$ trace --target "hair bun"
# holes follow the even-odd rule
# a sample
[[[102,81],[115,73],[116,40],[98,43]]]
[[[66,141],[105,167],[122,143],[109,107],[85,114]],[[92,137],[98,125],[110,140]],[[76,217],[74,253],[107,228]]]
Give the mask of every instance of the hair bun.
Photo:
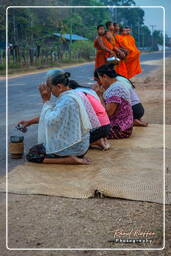
[[[113,69],[114,69],[115,64],[113,63],[109,63],[108,66],[108,68]]]
[[[70,73],[69,72],[65,72],[64,76],[66,77],[64,78],[69,78],[70,77]]]

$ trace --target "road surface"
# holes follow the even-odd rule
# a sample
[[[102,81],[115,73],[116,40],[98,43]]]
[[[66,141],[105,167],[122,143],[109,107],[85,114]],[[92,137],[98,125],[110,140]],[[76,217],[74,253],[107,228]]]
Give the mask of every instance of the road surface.
[[[22,132],[17,132],[15,126],[19,120],[26,120],[30,119],[39,114],[42,106],[42,102],[37,89],[37,86],[40,82],[45,81],[45,72],[39,72],[41,73],[23,75],[19,77],[9,79],[8,94],[8,138],[12,135],[24,135],[20,133]],[[0,80],[1,91],[0,98],[1,96],[0,105],[1,123],[0,128],[1,136],[0,159],[1,167],[0,171],[0,175],[4,175],[5,171],[5,104],[5,80]],[[83,85],[87,85],[91,86],[93,82],[93,64],[85,64],[83,65],[70,67],[65,70],[71,73],[71,78],[74,79]],[[23,136],[25,136],[25,152],[32,146],[37,143],[37,125],[28,128],[28,132]],[[141,60],[144,64],[145,61],[162,60],[163,56],[161,52],[154,52],[156,53],[144,54],[141,56]],[[145,75],[149,72],[158,67],[157,65],[142,64],[143,72],[141,75]],[[18,164],[23,162],[23,160],[9,160],[9,170]],[[171,51],[166,52],[166,57],[171,56]]]

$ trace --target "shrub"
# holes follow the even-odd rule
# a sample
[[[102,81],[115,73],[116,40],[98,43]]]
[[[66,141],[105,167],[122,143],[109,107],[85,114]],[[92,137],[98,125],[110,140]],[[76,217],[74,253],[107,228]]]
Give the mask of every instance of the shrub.
[[[88,60],[90,60],[93,55],[94,57],[95,53],[93,45],[93,42],[91,41],[76,41],[78,42],[73,42],[71,46],[71,51],[72,57],[73,59],[77,58],[78,59],[82,58]]]

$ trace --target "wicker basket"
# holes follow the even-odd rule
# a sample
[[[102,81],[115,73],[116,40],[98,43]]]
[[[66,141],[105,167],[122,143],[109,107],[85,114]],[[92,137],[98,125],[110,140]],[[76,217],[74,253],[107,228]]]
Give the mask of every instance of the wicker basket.
[[[11,158],[13,159],[17,159],[22,158],[24,151],[24,143],[22,142],[18,143],[9,143],[9,153],[11,154]]]

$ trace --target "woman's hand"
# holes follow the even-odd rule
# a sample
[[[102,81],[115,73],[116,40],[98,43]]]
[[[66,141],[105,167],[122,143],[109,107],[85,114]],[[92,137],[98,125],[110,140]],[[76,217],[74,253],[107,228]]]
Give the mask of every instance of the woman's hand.
[[[93,84],[92,88],[98,95],[102,95],[104,91],[104,90],[101,84],[100,86],[98,83],[94,84]]]
[[[38,88],[39,88],[39,91],[42,98],[44,102],[49,101],[51,97],[51,91],[49,87],[48,87],[46,83],[41,83],[43,84],[40,84]]]
[[[24,128],[25,128],[31,125],[29,121],[25,121],[23,120],[17,123],[19,124],[16,125],[20,125],[20,123],[23,127]]]
[[[19,124],[16,125],[20,125],[20,123],[23,127],[24,128],[25,128],[34,124],[38,124],[39,122],[39,117],[36,117],[32,119],[27,121],[23,120],[17,123]]]

